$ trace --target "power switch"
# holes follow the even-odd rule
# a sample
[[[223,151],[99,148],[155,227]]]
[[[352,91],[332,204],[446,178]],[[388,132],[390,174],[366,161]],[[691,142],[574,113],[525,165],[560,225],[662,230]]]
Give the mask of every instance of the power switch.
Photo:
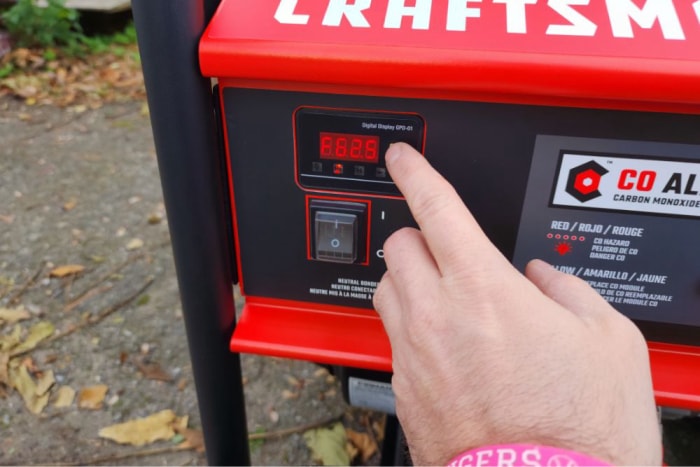
[[[367,234],[367,204],[363,202],[340,201],[321,199],[311,199],[309,205],[310,255],[313,260],[350,264],[355,263],[362,263],[366,262]]]
[[[354,263],[357,258],[357,252],[358,220],[356,215],[322,211],[317,211],[314,218],[316,239],[315,246],[315,258],[319,260],[346,263]]]

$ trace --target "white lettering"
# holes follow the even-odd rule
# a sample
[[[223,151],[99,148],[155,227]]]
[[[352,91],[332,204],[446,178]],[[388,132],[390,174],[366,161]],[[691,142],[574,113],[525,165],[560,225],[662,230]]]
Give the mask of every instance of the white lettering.
[[[330,0],[322,22],[323,26],[339,26],[344,16],[352,27],[363,28],[369,28],[370,26],[362,12],[370,7],[372,0],[355,0],[353,4],[348,4],[346,0]]]
[[[468,4],[471,3],[481,2],[481,0],[449,0],[448,7],[447,24],[446,29],[449,31],[467,31],[467,18],[476,18],[480,17],[480,9],[475,7],[469,7]]]
[[[540,466],[541,454],[537,448],[532,449],[527,449],[523,451],[521,457],[522,465],[531,467]]]
[[[391,29],[397,29],[401,27],[402,18],[405,16],[413,16],[412,29],[429,30],[432,0],[416,0],[414,7],[407,7],[404,0],[390,0],[388,4],[385,20],[384,27]]]
[[[548,35],[588,36],[594,36],[597,29],[596,24],[589,20],[576,10],[570,7],[573,5],[588,5],[590,0],[548,0],[548,6],[555,11],[571,24],[549,25],[545,33]]]
[[[693,7],[699,23],[700,23],[700,0],[697,0],[693,5]]]
[[[506,448],[502,448],[497,450],[498,457],[497,458],[497,465],[504,467],[514,467],[517,456],[517,452],[513,449]]]
[[[685,36],[672,0],[647,0],[643,7],[639,8],[632,0],[606,0],[613,36],[618,37],[633,38],[634,34],[631,23],[633,19],[641,28],[650,29],[658,19],[664,38],[672,40],[684,40]],[[697,13],[699,8],[697,2],[694,6]]]
[[[487,465],[491,465],[490,460],[490,459],[493,455],[493,450],[488,449],[485,449],[477,451],[476,456],[477,457],[476,462],[476,466]]]
[[[274,17],[279,23],[286,24],[308,24],[309,15],[297,14],[295,12],[298,0],[281,0],[275,13]]]
[[[517,34],[523,34],[527,33],[526,10],[526,5],[533,5],[537,3],[537,0],[493,0],[494,4],[506,4],[506,10],[507,32]]]

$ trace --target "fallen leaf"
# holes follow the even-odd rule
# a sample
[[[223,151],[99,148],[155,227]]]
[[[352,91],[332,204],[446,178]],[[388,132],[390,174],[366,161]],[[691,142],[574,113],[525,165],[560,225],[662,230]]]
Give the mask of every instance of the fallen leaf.
[[[141,446],[161,440],[169,440],[175,435],[175,431],[173,427],[173,423],[176,419],[176,414],[171,410],[164,410],[150,416],[129,421],[122,423],[109,426],[101,429],[98,434],[99,437],[109,439],[120,444],[128,444],[136,446]]]
[[[27,369],[31,374],[35,374],[40,372],[39,368],[36,365],[32,357],[24,357],[19,364]]]
[[[97,410],[102,408],[104,399],[108,390],[108,386],[104,385],[96,385],[82,388],[78,395],[78,408]]]
[[[350,441],[360,452],[363,463],[366,463],[378,450],[378,446],[375,440],[368,433],[358,432],[348,428],[346,430],[346,436]]]
[[[329,375],[329,370],[324,367],[320,367],[313,373],[314,378],[319,378],[323,377],[324,378]]]
[[[14,222],[15,216],[13,215],[0,215],[0,221],[1,221],[7,224],[11,224]]]
[[[287,381],[291,386],[293,386],[298,389],[302,388],[304,383],[294,376],[289,375],[285,377]]]
[[[163,219],[163,215],[160,213],[154,212],[149,215],[148,220],[148,224],[153,225],[161,223]]]
[[[4,384],[5,385],[9,385],[9,378],[8,371],[9,357],[8,353],[0,352],[0,385]]]
[[[84,271],[85,267],[81,265],[75,264],[65,265],[57,267],[50,271],[49,276],[59,278],[68,276],[78,274]]]
[[[71,406],[74,400],[76,392],[74,389],[68,386],[60,386],[57,391],[56,399],[53,405],[57,408],[63,408]]]
[[[345,450],[349,457],[352,463],[355,459],[356,459],[359,453],[359,449],[352,444],[352,443],[348,441],[345,446]]]
[[[29,312],[22,306],[14,309],[2,308],[0,306],[0,324],[3,324],[3,322],[11,323],[15,323],[19,321],[29,319],[31,316]]]
[[[126,250],[131,251],[139,249],[143,247],[144,243],[140,238],[134,238],[128,242],[126,246]]]
[[[38,379],[36,388],[35,390],[36,396],[42,396],[48,393],[48,392],[55,383],[54,371],[50,370],[46,372]]]
[[[42,341],[50,336],[54,333],[55,327],[51,322],[45,321],[41,321],[32,326],[29,330],[27,336],[24,341],[12,349],[11,355],[17,355],[33,349]]]
[[[298,399],[300,395],[298,392],[293,392],[289,390],[286,389],[282,391],[282,395],[283,399],[288,400]]]
[[[205,449],[203,434],[202,430],[198,430],[186,428],[175,427],[176,432],[184,437],[186,439],[178,446],[184,449],[189,448],[193,448],[199,453],[203,453]]]
[[[379,421],[374,421],[372,424],[372,428],[378,441],[378,442],[382,442],[384,438],[386,426],[386,417],[382,417]]]
[[[188,383],[188,380],[184,378],[183,378],[179,380],[177,384],[177,387],[179,391],[183,391],[186,387]]]
[[[19,325],[15,325],[11,334],[0,336],[0,352],[8,352],[12,349],[16,347],[21,341],[22,327]]]
[[[166,382],[172,381],[172,377],[162,369],[158,363],[154,362],[145,362],[141,359],[135,357],[134,361],[138,369],[143,375],[144,377],[148,379]]]
[[[346,433],[342,423],[338,422],[330,427],[319,428],[306,431],[303,435],[304,440],[311,451],[312,456],[315,461],[320,462],[324,465],[334,465],[349,466],[351,460],[345,448],[347,442]]]
[[[36,415],[41,413],[48,403],[49,394],[47,393],[37,397],[37,385],[29,373],[26,367],[21,365],[14,367],[10,364],[9,373],[9,378],[10,386],[16,389],[22,397],[28,410]]]
[[[71,198],[70,200],[65,203],[64,203],[63,207],[62,207],[65,212],[70,211],[76,207],[77,203],[77,199],[75,198]]]
[[[173,428],[175,431],[182,430],[186,429],[188,425],[189,421],[189,416],[186,415],[181,417],[176,417],[174,422],[172,424]]]
[[[275,424],[279,422],[280,416],[278,412],[273,408],[269,410],[268,415],[269,418],[272,423]]]

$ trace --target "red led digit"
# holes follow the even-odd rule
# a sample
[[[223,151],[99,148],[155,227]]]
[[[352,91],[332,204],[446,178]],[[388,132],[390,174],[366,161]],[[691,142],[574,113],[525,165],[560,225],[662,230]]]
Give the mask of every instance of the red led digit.
[[[361,159],[363,155],[363,142],[362,138],[356,137],[352,137],[351,141],[350,158],[353,159]]]
[[[363,135],[340,133],[320,132],[319,149],[319,155],[321,159],[344,160],[350,159],[367,163],[378,163],[379,159],[379,137],[371,135]]]
[[[327,134],[322,134],[320,141],[320,153],[321,157],[331,157],[331,150],[333,142],[333,137]]]
[[[347,154],[347,137],[343,136],[339,136],[341,137],[336,138],[335,150],[335,154],[336,158],[341,159],[346,158]]]
[[[367,139],[365,146],[365,159],[370,162],[374,162],[374,163],[378,162],[378,138],[374,139]]]

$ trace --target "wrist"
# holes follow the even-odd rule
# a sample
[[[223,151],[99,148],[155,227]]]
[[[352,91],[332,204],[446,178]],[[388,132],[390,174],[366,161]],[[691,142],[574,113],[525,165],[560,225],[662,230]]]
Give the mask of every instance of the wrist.
[[[584,466],[609,466],[609,463],[582,453],[555,447],[526,444],[504,444],[479,447],[464,452],[455,457],[448,463],[448,467],[461,467],[480,466],[480,467],[521,465],[526,466],[565,466],[569,467]]]

